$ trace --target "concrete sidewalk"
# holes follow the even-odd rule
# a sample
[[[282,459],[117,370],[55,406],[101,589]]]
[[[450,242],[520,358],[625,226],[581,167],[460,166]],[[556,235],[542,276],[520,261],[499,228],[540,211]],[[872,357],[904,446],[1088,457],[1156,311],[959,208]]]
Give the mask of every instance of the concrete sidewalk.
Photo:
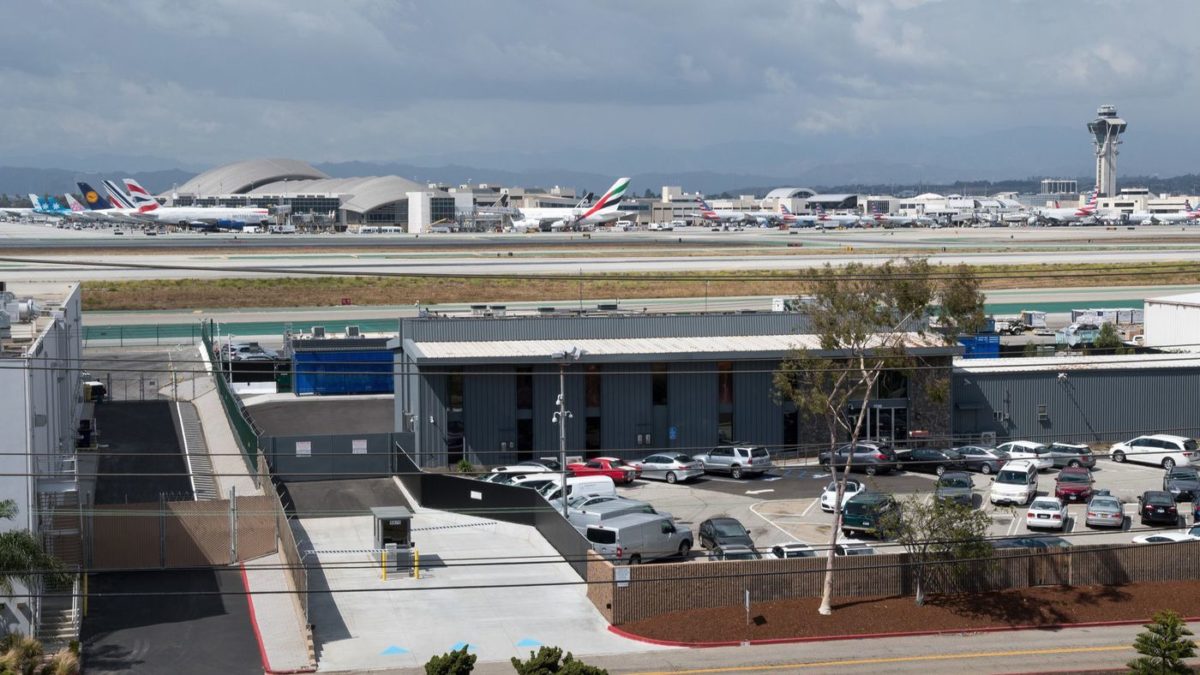
[[[287,564],[286,558],[279,552],[243,564],[242,569],[244,583],[249,594],[250,616],[262,655],[264,670],[269,673],[296,672],[314,672],[317,666],[312,660],[305,629],[297,602],[287,578],[288,572],[279,566]]]
[[[250,495],[263,494],[255,485],[229,423],[211,375],[202,375],[197,378],[197,386],[206,393],[197,397],[194,402],[202,424],[206,442],[216,476],[221,498],[228,498],[230,487],[235,487],[237,495]]]

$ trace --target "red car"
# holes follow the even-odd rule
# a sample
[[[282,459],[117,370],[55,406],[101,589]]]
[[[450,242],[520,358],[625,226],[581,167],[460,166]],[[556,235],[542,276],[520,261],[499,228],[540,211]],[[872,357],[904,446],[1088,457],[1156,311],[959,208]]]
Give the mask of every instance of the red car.
[[[1090,470],[1083,467],[1068,467],[1062,469],[1057,477],[1055,487],[1054,496],[1065,502],[1088,502],[1092,496],[1094,481]]]
[[[640,471],[637,467],[633,466],[618,458],[602,457],[589,460],[584,463],[573,463],[566,466],[573,476],[590,476],[601,475],[610,477],[616,483],[628,484],[640,476]]]

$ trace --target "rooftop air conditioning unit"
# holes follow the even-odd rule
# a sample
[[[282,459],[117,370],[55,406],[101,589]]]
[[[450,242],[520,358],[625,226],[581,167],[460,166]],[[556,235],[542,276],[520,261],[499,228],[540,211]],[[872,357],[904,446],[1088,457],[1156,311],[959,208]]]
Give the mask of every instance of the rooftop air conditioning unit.
[[[352,325],[345,328],[346,337],[351,338],[359,338],[363,337],[360,330],[360,327],[356,325]]]
[[[326,337],[325,328],[324,326],[313,326],[311,330],[312,336],[315,339],[323,339]]]

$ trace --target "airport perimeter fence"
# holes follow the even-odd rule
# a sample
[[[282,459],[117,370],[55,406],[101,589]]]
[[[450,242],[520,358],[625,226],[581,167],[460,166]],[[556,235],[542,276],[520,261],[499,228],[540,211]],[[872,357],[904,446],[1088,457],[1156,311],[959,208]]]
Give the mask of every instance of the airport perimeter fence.
[[[485,482],[466,477],[420,470],[398,441],[395,445],[396,470],[401,481],[412,496],[422,507],[435,509],[534,527],[567,562],[580,578],[586,581],[588,573],[587,555],[591,547],[584,537],[535,490],[516,486]]]
[[[717,562],[687,562],[621,567],[621,578],[616,578],[614,565],[593,555],[588,565],[589,599],[614,626],[639,621],[671,612],[697,608],[734,608],[744,612],[747,593],[751,604],[792,599],[821,597],[826,557]],[[1090,545],[1048,550],[998,549],[991,560],[973,564],[961,581],[953,582],[948,575],[935,575],[926,582],[926,594],[954,594],[978,606],[978,593],[1046,586],[1115,586],[1143,582],[1194,581],[1200,574],[1200,542],[1185,542],[1168,545]],[[908,553],[834,558],[834,598],[903,597],[915,595],[915,569]]]
[[[102,343],[118,346],[135,345],[162,345],[193,344],[201,339],[204,324],[196,322],[179,324],[110,325],[84,326],[82,330],[83,345]]]
[[[263,487],[259,477],[258,459],[260,455],[259,444],[260,431],[256,428],[240,399],[232,390],[223,373],[214,372],[212,376],[227,418],[233,428],[235,437],[249,473],[253,476],[258,487]],[[214,348],[213,335],[213,324],[211,320],[202,324],[201,336],[204,347],[213,363],[219,363],[219,356]]]

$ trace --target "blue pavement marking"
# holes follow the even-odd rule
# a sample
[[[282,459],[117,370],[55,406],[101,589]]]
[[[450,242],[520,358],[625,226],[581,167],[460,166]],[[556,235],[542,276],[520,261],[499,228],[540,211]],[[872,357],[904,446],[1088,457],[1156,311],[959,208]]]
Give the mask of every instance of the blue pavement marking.
[[[409,650],[398,646],[392,645],[387,648],[381,652],[381,655],[398,655],[405,654],[409,653]]]
[[[516,647],[529,648],[542,646],[542,643],[539,642],[530,638],[524,638],[515,644]]]
[[[462,641],[456,643],[451,647],[451,651],[456,651],[464,648],[465,646],[467,652],[471,652],[474,651],[474,646]]]

